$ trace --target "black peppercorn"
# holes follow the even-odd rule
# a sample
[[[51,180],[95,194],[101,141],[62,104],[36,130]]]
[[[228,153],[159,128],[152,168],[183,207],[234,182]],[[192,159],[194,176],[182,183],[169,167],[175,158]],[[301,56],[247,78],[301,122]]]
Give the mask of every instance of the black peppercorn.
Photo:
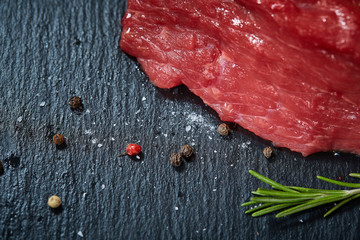
[[[192,155],[194,151],[192,147],[189,145],[184,145],[183,147],[182,145],[181,152],[180,150],[181,155],[187,158],[191,156]]]
[[[81,98],[77,96],[74,96],[69,99],[69,104],[72,110],[73,109],[78,109],[82,107],[82,100]]]
[[[176,167],[179,167],[182,163],[183,161],[180,154],[178,153],[173,153],[170,157],[171,164]]]
[[[269,147],[265,147],[263,150],[263,155],[268,159],[272,157],[273,157],[274,153],[274,151],[272,147],[268,146]]]
[[[230,132],[230,128],[229,127],[226,123],[223,123],[219,125],[217,129],[218,133],[223,136],[227,136]]]

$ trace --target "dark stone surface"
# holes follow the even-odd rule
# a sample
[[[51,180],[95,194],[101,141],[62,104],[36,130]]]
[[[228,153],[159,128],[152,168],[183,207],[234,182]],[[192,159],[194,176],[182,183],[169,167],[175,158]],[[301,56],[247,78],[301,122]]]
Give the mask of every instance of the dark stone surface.
[[[168,90],[157,89],[150,83],[135,61],[117,48],[121,30],[120,20],[125,10],[125,1],[54,1],[39,0],[29,1],[1,0],[0,8],[0,154],[5,170],[0,177],[0,239],[76,239],[80,230],[85,239],[232,239],[359,239],[359,200],[347,205],[328,219],[323,219],[322,214],[332,206],[328,206],[278,220],[272,215],[256,218],[245,215],[241,203],[249,199],[251,191],[265,185],[250,176],[247,170],[252,169],[284,184],[320,188],[333,186],[316,180],[316,175],[336,178],[341,177],[345,181],[356,181],[346,176],[351,172],[359,172],[359,157],[342,153],[338,156],[331,153],[316,154],[306,158],[285,149],[276,149],[276,156],[271,162],[262,157],[262,150],[268,143],[236,125],[232,125],[232,134],[226,138],[218,135],[216,128],[221,122],[216,114],[183,86]],[[168,157],[185,144],[193,144],[195,156],[184,164],[183,169],[173,169]],[[130,142],[140,143],[144,149],[140,159],[118,156]],[[67,101],[73,94],[83,98],[84,111],[71,111]],[[53,194],[60,196],[63,202],[62,209],[52,210],[47,206],[48,197]],[[54,133],[62,133],[66,138],[66,147],[58,150],[51,140]]]

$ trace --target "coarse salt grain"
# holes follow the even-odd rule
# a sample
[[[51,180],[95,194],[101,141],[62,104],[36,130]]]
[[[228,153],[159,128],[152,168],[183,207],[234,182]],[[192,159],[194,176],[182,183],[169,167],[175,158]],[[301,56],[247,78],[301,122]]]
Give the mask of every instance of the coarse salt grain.
[[[82,238],[83,237],[85,236],[83,234],[82,231],[78,231],[77,235]]]
[[[86,129],[85,131],[85,135],[89,135],[93,134],[93,133],[91,129]]]

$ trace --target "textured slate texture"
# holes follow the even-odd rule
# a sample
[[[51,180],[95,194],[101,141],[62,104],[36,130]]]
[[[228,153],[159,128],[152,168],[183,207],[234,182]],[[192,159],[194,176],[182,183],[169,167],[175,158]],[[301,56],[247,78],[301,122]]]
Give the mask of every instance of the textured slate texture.
[[[162,90],[152,86],[135,61],[118,48],[121,26],[120,20],[125,11],[126,2],[113,0],[103,1],[54,1],[37,0],[31,1],[1,0],[0,5],[0,157],[6,171],[0,177],[0,239],[73,239],[77,238],[92,239],[275,239],[359,239],[359,201],[353,202],[325,221],[321,216],[330,206],[277,220],[273,215],[254,219],[244,214],[245,209],[239,205],[250,197],[250,191],[265,185],[250,176],[247,170],[252,169],[284,184],[305,186],[318,188],[331,186],[315,180],[317,175],[355,181],[345,176],[350,172],[359,172],[359,157],[346,154],[323,153],[304,158],[298,154],[284,149],[276,149],[276,159],[269,162],[262,157],[262,148],[270,144],[238,126],[232,125],[232,135],[224,138],[217,134],[216,127],[221,123],[216,114],[183,86],[168,90]],[[168,157],[186,143],[193,144],[196,154],[181,170],[175,170],[169,163]],[[131,141],[143,145],[143,153],[140,160],[127,157],[117,157]],[[72,112],[67,104],[68,98],[74,95],[82,96],[84,103],[84,112]],[[47,200],[51,194],[58,194],[63,201],[62,209],[55,211],[48,209]],[[53,133],[63,133],[68,145],[63,149],[57,149],[51,141]],[[81,40],[80,44],[74,44],[75,37]]]

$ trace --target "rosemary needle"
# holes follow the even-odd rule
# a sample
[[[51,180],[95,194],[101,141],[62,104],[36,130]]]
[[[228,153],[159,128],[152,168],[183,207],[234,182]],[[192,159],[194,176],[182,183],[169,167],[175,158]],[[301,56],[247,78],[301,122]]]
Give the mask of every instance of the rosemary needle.
[[[360,173],[350,173],[349,176],[353,177],[360,178]]]
[[[360,188],[360,183],[358,184],[352,183],[348,183],[334,180],[319,176],[316,177],[319,179],[336,185],[348,187],[353,188]]]
[[[335,206],[326,213],[325,212],[324,217],[326,217],[339,208],[348,202],[359,197],[360,197],[360,194],[356,194],[358,195],[355,195],[349,198],[342,201]]]
[[[244,212],[247,214],[251,212],[253,217],[257,217],[277,211],[283,210],[277,214],[276,217],[282,217],[307,210],[312,208],[330,203],[339,203],[326,212],[324,217],[326,217],[345,204],[356,198],[360,198],[360,184],[342,182],[319,176],[316,178],[337,185],[352,188],[351,190],[332,190],[308,188],[293,186],[284,186],[254,171],[250,170],[250,174],[262,181],[270,185],[273,189],[258,188],[257,190],[252,192],[254,195],[258,195],[258,197],[252,197],[249,202],[245,202],[240,206],[258,205]],[[350,173],[349,175],[352,177],[360,178],[360,173]]]
[[[259,210],[265,208],[267,208],[273,205],[273,203],[264,203],[266,204],[262,204],[257,206],[250,209],[245,212],[246,214],[258,211]]]
[[[298,192],[298,191],[291,189],[276,182],[255,172],[255,171],[250,170],[249,172],[255,177],[264,182],[269,184],[270,185],[274,188],[285,191],[286,192]]]

